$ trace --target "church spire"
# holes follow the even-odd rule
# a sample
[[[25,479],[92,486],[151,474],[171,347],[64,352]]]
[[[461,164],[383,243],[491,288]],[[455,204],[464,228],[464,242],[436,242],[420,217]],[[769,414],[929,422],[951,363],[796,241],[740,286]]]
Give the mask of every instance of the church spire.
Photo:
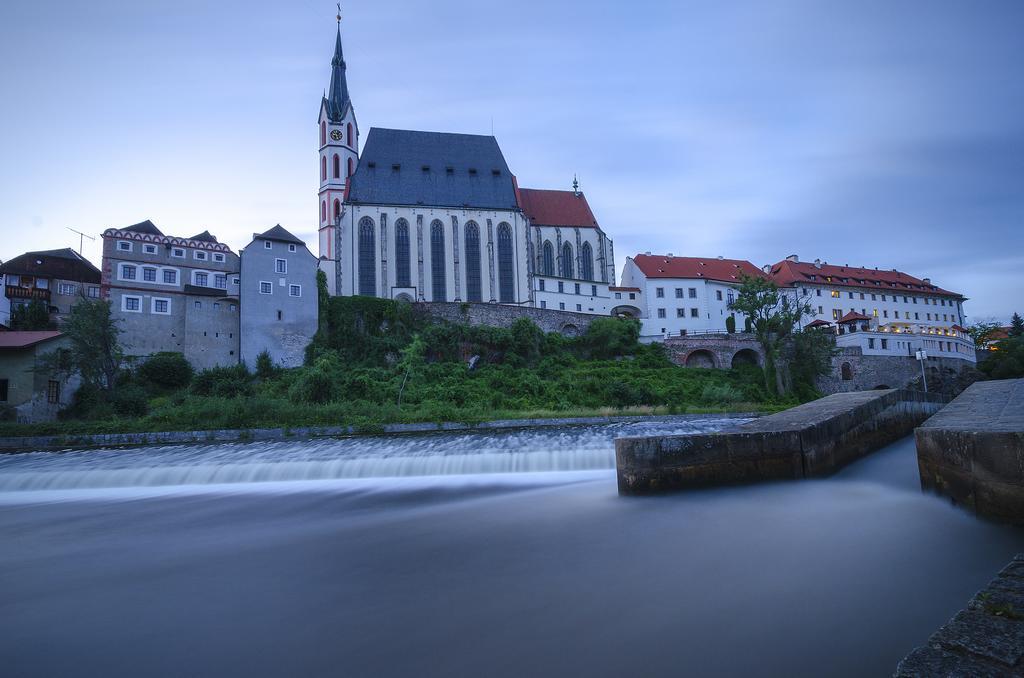
[[[332,70],[330,86],[327,100],[329,116],[332,122],[341,121],[350,103],[346,77],[346,65],[343,57],[342,44],[340,32],[340,23],[341,17],[339,4],[339,12],[337,16],[338,25],[335,50],[332,62]]]

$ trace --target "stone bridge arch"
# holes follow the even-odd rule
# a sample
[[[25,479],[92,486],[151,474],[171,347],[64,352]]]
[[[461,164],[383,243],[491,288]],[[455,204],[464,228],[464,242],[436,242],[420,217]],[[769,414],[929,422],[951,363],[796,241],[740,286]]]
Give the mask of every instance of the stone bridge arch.
[[[683,367],[698,367],[728,369],[746,364],[760,366],[764,364],[764,354],[760,345],[752,334],[744,333],[730,333],[674,336],[665,339],[664,344],[669,358],[676,364]]]

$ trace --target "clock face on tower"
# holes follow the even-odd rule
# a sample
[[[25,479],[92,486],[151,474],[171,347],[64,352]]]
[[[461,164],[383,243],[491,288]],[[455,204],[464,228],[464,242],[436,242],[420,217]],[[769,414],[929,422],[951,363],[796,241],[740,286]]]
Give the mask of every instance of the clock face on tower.
[[[331,139],[339,142],[342,138],[342,132],[339,130],[332,130],[330,134]]]

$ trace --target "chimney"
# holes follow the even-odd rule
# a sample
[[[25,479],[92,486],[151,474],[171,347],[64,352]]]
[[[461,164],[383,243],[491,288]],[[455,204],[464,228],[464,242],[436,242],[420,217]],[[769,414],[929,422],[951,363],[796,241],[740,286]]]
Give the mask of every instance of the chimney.
[[[931,282],[930,278],[927,277],[923,279],[923,281],[924,283],[930,285],[931,283]]]
[[[646,251],[644,254],[647,256],[651,256],[651,252],[650,251]]]
[[[673,259],[673,253],[669,252],[668,254],[667,252],[667,258],[671,259],[672,257]]]
[[[799,263],[799,258],[797,254],[792,254],[788,256],[787,255],[786,260],[795,263]]]
[[[815,259],[814,264],[815,268],[819,269],[822,267],[822,263],[820,259]]]
[[[719,260],[723,260],[725,258],[721,255],[720,255],[716,258]]]

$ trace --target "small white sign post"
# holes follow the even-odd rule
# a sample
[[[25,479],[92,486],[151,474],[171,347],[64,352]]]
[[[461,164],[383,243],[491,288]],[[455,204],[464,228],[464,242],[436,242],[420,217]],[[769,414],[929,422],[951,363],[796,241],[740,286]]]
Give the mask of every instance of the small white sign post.
[[[926,382],[925,362],[928,356],[924,349],[918,349],[916,352],[916,359],[921,363],[922,380],[925,392],[928,392],[927,381]]]

